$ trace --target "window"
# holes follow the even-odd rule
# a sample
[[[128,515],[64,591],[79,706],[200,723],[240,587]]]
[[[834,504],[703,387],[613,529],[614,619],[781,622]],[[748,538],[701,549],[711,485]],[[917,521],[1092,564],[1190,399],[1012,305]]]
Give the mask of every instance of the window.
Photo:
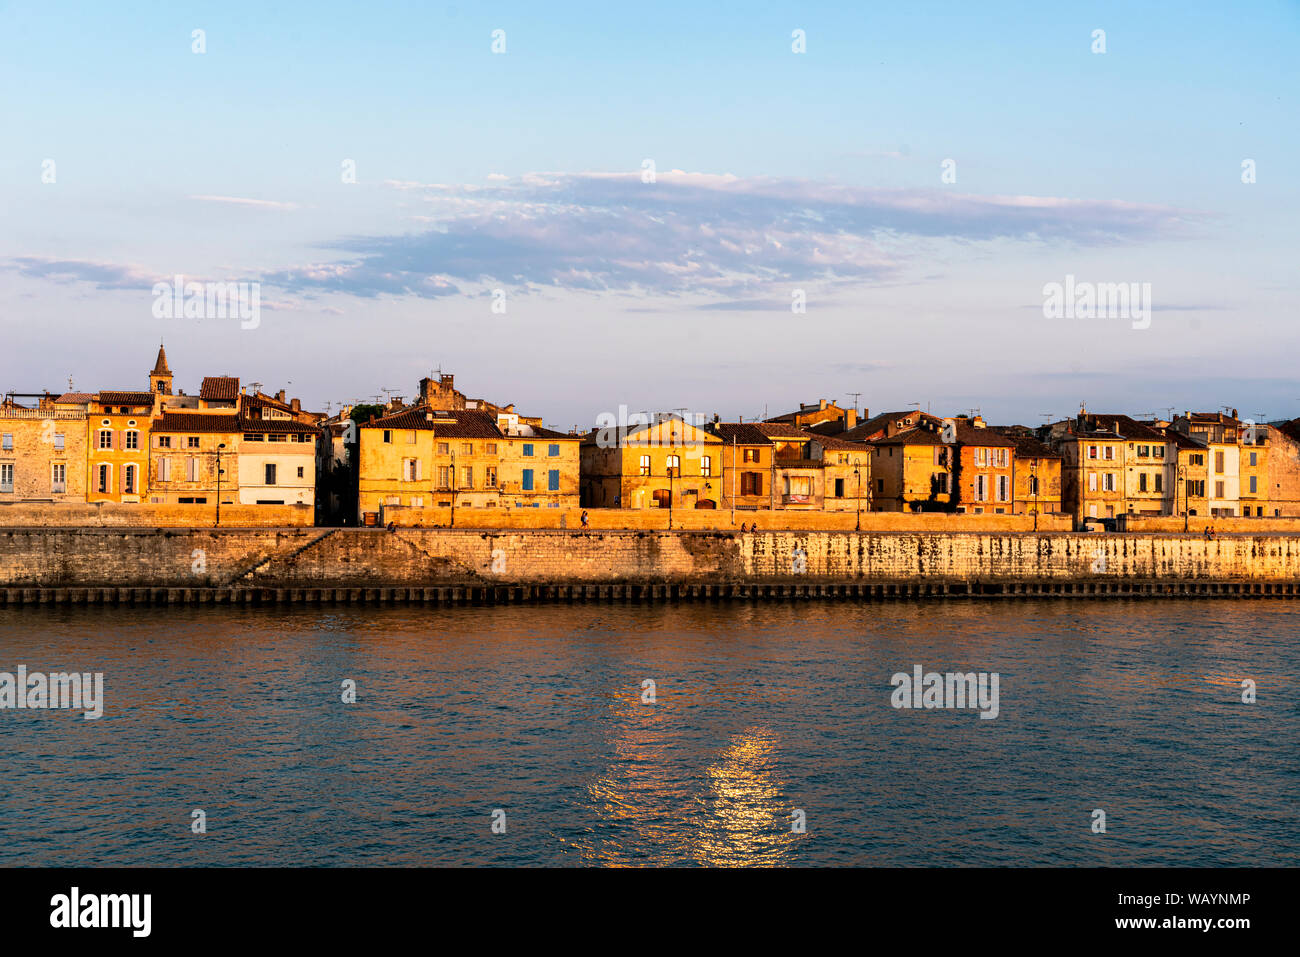
[[[760,460],[760,450],[747,448],[743,450],[743,463],[758,463]]]
[[[641,455],[639,461],[639,474],[643,476],[647,476],[651,474],[650,455]]]
[[[469,455],[473,453],[473,447],[472,443],[468,442],[463,442],[461,445],[461,453],[465,455]]]
[[[560,448],[559,444],[548,444],[548,457],[558,457],[560,453]]]
[[[14,463],[0,463],[0,492],[14,492]]]
[[[534,484],[534,471],[531,469],[524,469],[522,472],[522,490],[529,491],[533,490]]]
[[[740,495],[759,495],[763,494],[762,489],[763,474],[759,472],[743,472],[740,477]]]
[[[1253,451],[1249,453],[1249,465],[1254,468],[1257,464],[1257,453]]]
[[[556,469],[548,470],[548,491],[558,491],[560,486],[560,472]]]
[[[1040,494],[1039,487],[1039,478],[1035,475],[1031,475],[1028,480],[1028,494],[1035,497]]]
[[[439,466],[438,471],[438,487],[441,489],[449,489],[451,485],[451,469],[447,466]]]
[[[51,493],[62,493],[66,492],[66,463],[56,463],[52,465],[51,488]]]
[[[168,481],[170,478],[170,458],[163,457],[158,460],[157,469],[157,477],[159,481]]]
[[[186,461],[186,481],[191,482],[196,482],[199,478],[199,466],[198,459],[194,457],[189,457]]]
[[[707,477],[711,476],[711,456],[702,456],[701,461],[701,476]]]
[[[1150,446],[1146,445],[1137,445],[1137,457],[1150,457]]]
[[[1154,490],[1157,492],[1163,492],[1163,473],[1158,472],[1154,474]]]
[[[419,480],[419,460],[408,458],[402,460],[402,481],[413,482]]]
[[[837,498],[841,498],[845,497],[845,480],[841,478],[834,479],[834,493],[833,497]]]
[[[654,490],[653,497],[655,507],[662,508],[667,508],[671,507],[671,491],[664,489]]]
[[[528,457],[532,457],[534,454],[534,447],[532,443],[523,444],[522,451],[523,456]]]
[[[1204,480],[1187,480],[1186,485],[1186,495],[1188,498],[1195,497],[1205,497],[1205,484]]]
[[[139,432],[135,430],[128,430],[124,433],[125,437],[125,448],[131,450],[135,450],[139,448]]]
[[[1000,475],[997,477],[998,501],[1007,501],[1010,499],[1009,490],[1009,478],[1005,475]],[[1005,454],[1005,450],[1001,451]]]
[[[0,438],[0,448],[6,451],[12,451],[13,447],[13,437],[12,433],[4,433]]]
[[[1193,454],[1189,456],[1189,464],[1196,466],[1201,466],[1205,464],[1203,454]]]
[[[383,430],[383,434],[382,439],[383,443],[387,444],[391,444],[392,440],[392,430]]]
[[[1094,445],[1090,445],[1088,448],[1088,452],[1087,457],[1090,459],[1098,459],[1098,446]]]
[[[884,491],[884,479],[876,479],[877,488],[876,490],[878,495],[883,495]]]
[[[200,448],[200,440],[198,436],[187,436],[187,448]]]
[[[128,465],[124,467],[123,478],[123,493],[128,494],[133,494],[137,491],[136,484],[136,472],[137,466],[133,465]]]
[[[1115,450],[1114,446],[1109,445],[1104,448],[1104,460],[1114,460],[1115,456]]]
[[[167,435],[159,435],[157,438],[157,447],[161,449],[171,449],[171,436]]]
[[[1148,492],[1148,474],[1144,472],[1139,474],[1139,492]]]
[[[445,455],[449,454],[449,443],[445,442],[439,442],[437,445],[437,453],[441,455]]]
[[[485,488],[495,488],[497,485],[497,468],[494,466],[487,466],[485,469]]]
[[[406,444],[415,444],[417,440],[417,434],[415,430],[407,430],[406,437]]]
[[[932,483],[934,490],[937,494],[947,494],[949,491],[949,476],[947,472],[943,472],[932,475]]]
[[[485,443],[485,454],[492,455],[497,455],[497,443]]]
[[[1225,454],[1223,451],[1215,451],[1215,474],[1222,474],[1225,470],[1224,466],[1225,464],[1224,458]]]
[[[975,477],[974,494],[975,501],[984,501],[988,498],[987,476],[982,474]]]
[[[1215,486],[1215,498],[1223,498],[1224,494],[1224,481],[1216,481]]]
[[[1257,476],[1249,476],[1249,492],[1253,494],[1257,493]]]
[[[473,469],[469,466],[465,466],[461,468],[460,481],[460,487],[464,489],[471,489],[474,487],[473,480]]]
[[[305,467],[299,466],[296,471],[297,478],[305,478]]]
[[[1104,473],[1103,478],[1103,490],[1108,491],[1116,491],[1115,473]]]
[[[56,433],[54,439],[54,447],[56,451],[62,452],[65,448],[65,433]]]
[[[975,461],[975,465],[981,467],[988,465],[988,449],[984,448],[976,448],[974,451]]]
[[[680,456],[675,454],[667,455],[667,474],[671,476],[674,475],[680,477]]]
[[[1089,491],[1097,491],[1098,487],[1097,472],[1088,472],[1088,487]]]
[[[1152,446],[1153,457],[1159,459],[1163,459],[1165,455],[1165,449],[1163,445]]]
[[[265,485],[276,485],[276,480],[277,466],[273,463],[267,463],[264,465]]]
[[[106,464],[100,464],[97,470],[97,492],[107,494],[109,491],[111,475],[111,467]]]
[[[98,433],[98,442],[97,447],[100,449],[111,449],[113,444],[112,441],[112,430],[102,429]]]
[[[1005,448],[1002,448],[994,450],[994,462],[996,467],[1006,468],[1007,464],[1008,450]]]

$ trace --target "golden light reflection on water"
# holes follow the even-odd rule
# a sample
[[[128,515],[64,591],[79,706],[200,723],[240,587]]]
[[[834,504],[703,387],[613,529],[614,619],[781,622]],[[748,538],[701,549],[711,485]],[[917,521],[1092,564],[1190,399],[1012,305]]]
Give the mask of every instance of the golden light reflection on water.
[[[584,789],[595,824],[569,843],[585,862],[613,866],[696,864],[707,866],[773,866],[787,862],[800,835],[792,833],[790,815],[794,806],[778,773],[779,737],[771,728],[755,726],[733,735],[704,767],[683,767],[683,759],[696,752],[697,742],[683,740],[672,711],[645,707],[634,698],[619,700],[611,715],[618,736],[612,741],[614,756],[607,768]]]

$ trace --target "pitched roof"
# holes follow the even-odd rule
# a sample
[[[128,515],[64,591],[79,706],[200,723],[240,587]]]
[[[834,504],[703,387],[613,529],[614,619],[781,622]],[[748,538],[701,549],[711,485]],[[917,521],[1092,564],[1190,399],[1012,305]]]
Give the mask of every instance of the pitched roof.
[[[239,395],[239,377],[219,376],[221,377],[204,377],[201,384],[200,393],[200,399],[224,401],[237,399]]]
[[[61,395],[56,399],[56,403],[75,403],[80,404],[95,401],[97,397],[95,393],[73,392],[69,392]]]
[[[255,433],[320,433],[318,426],[293,420],[275,419],[265,420],[238,415],[240,431]]]
[[[1014,442],[1014,455],[1019,458],[1050,458],[1059,459],[1063,456],[1040,441],[1034,436],[1023,433],[1017,433],[1007,436]]]
[[[748,445],[772,445],[771,441],[767,435],[752,423],[727,423],[719,422],[706,426],[707,430],[713,432],[727,444]]]
[[[867,444],[876,446],[895,445],[918,445],[933,446],[945,444],[938,433],[930,429],[916,427],[894,435],[871,441]]]
[[[813,433],[811,437],[826,450],[849,451],[869,451],[869,443],[845,440],[839,435],[831,436]]]
[[[819,436],[810,434],[800,427],[791,424],[763,422],[764,423],[754,423],[754,427],[770,439],[808,441]]]
[[[839,434],[840,438],[857,441],[865,441],[892,423],[910,421],[910,425],[914,426],[918,423],[926,420],[941,421],[936,417],[916,409],[882,413],[872,417],[854,427]]]
[[[203,412],[198,413],[165,411],[161,416],[152,420],[152,431],[167,433],[234,433],[242,430],[240,417],[235,415]]]
[[[100,391],[98,395],[98,401],[105,404],[140,405],[152,405],[154,398],[153,393],[136,391]]]
[[[473,410],[460,410],[452,411],[432,410],[425,406],[418,406],[373,419],[359,427],[364,429],[423,430],[433,430],[436,436],[452,438],[473,438],[502,439],[507,437],[497,427],[494,416],[484,412]]]
[[[955,419],[954,426],[957,442],[962,445],[985,447],[1016,447],[1016,440],[994,429],[987,427],[978,427],[960,419]]]

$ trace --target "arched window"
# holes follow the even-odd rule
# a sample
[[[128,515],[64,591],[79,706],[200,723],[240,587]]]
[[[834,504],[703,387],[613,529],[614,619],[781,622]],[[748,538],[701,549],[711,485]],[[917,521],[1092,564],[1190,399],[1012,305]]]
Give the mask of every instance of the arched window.
[[[680,477],[680,455],[674,454],[667,456],[667,471],[669,475]]]

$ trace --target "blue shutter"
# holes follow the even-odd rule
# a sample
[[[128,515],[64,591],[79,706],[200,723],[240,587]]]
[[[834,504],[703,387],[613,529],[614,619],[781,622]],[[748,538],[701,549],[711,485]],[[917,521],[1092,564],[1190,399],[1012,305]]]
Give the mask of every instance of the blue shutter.
[[[527,457],[533,456],[534,452],[534,448],[533,444],[523,444],[523,455]]]
[[[557,491],[559,488],[559,470],[553,470],[548,471],[548,491]]]
[[[533,490],[533,479],[534,473],[532,469],[524,469],[522,472],[522,484],[523,490],[529,491]]]

